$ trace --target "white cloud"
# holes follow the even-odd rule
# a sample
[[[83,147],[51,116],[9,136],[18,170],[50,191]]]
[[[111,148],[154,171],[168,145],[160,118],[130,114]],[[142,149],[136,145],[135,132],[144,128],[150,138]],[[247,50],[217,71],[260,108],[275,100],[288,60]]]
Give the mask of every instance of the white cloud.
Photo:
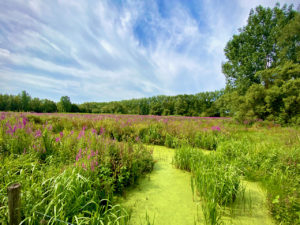
[[[31,0],[27,3],[19,0],[5,0],[0,3],[0,83],[8,90],[16,91],[16,87],[7,87],[16,81],[20,88],[25,87],[29,88],[35,86],[42,94],[47,88],[47,93],[53,92],[53,98],[57,99],[59,95],[68,95],[76,101],[98,101],[117,100],[162,94],[196,93],[202,91],[210,91],[224,87],[225,79],[221,72],[221,64],[225,59],[223,50],[227,42],[240,26],[245,25],[250,8],[255,6],[262,1],[237,1],[233,4],[227,5],[217,4],[213,1],[204,0],[196,6],[201,10],[197,18],[184,6],[186,2],[171,2],[166,16],[161,15],[159,5],[154,1],[125,1],[119,4],[111,1],[85,1],[65,0],[51,1]],[[134,31],[138,24],[146,34],[138,34]],[[264,0],[263,4],[267,6],[272,5],[270,1]],[[199,22],[200,18],[203,24]]]

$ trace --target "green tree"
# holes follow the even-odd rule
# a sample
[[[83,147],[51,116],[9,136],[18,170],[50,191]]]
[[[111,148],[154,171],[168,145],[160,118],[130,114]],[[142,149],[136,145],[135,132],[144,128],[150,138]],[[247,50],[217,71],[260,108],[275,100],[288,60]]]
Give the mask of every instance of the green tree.
[[[295,63],[299,63],[300,61],[300,14],[296,13],[295,17],[282,29],[281,34],[278,40],[278,45],[280,46],[281,50],[279,56],[281,62],[287,61],[287,60],[292,62]]]
[[[57,104],[56,106],[55,102],[52,101],[47,99],[43,99],[41,102],[42,102],[42,112],[47,112],[51,113],[52,112],[56,112],[57,110]]]
[[[285,83],[282,87],[283,98],[284,108],[283,107],[281,118],[282,118],[284,122],[288,122],[300,125],[300,78],[296,79],[292,79]]]
[[[227,85],[233,88],[237,88],[240,94],[244,94],[251,85],[255,83],[259,84],[261,81],[259,77],[255,76],[256,72],[269,68],[275,67],[279,61],[279,53],[281,48],[277,41],[277,40],[281,34],[281,30],[295,17],[296,13],[293,9],[291,5],[288,9],[286,5],[281,8],[277,4],[273,9],[260,6],[250,12],[247,25],[241,29],[239,29],[239,34],[234,36],[227,44],[224,50],[227,61],[221,66],[226,77]],[[286,51],[294,47],[291,45],[286,46],[287,50]]]
[[[153,103],[152,103],[150,107],[150,114],[153,115],[162,115],[163,111],[162,105],[157,101]]]
[[[80,112],[80,110],[77,104],[71,104],[71,112]]]
[[[33,98],[30,102],[30,110],[36,112],[40,112],[44,111],[42,109],[42,103],[40,99],[38,98]]]
[[[29,111],[30,107],[29,109],[30,105],[31,97],[26,91],[22,91],[21,94],[19,94],[21,101],[21,110],[24,111]]]
[[[72,104],[69,97],[67,96],[62,96],[60,100],[60,102],[59,102],[57,107],[60,112],[71,112],[72,106]]]
[[[177,96],[174,107],[175,113],[177,115],[185,115],[188,111],[188,104],[184,96],[182,95],[178,95],[180,96]]]

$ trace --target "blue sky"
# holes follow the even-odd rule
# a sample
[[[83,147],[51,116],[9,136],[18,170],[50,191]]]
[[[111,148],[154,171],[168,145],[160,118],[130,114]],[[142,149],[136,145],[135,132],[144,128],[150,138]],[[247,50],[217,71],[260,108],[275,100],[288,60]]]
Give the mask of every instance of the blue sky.
[[[0,93],[17,94],[25,90],[33,97],[46,98],[57,101],[63,96],[69,96],[72,102],[79,103],[90,101],[101,102],[162,95],[192,94],[204,91],[211,91],[223,88],[225,84],[225,78],[221,71],[221,63],[225,61],[223,49],[228,41],[238,29],[246,24],[250,9],[260,5],[274,7],[276,1],[270,0],[167,0],[128,1],[116,0],[109,1],[77,0],[0,0]],[[297,5],[299,1],[278,1],[283,5],[284,3]]]

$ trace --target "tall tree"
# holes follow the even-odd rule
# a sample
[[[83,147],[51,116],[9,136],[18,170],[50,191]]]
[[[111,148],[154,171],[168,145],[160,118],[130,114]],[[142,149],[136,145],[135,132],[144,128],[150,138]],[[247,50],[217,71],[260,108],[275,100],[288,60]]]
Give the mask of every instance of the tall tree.
[[[42,100],[42,108],[43,112],[55,112],[57,111],[57,107],[56,103],[50,100],[46,99]]]
[[[273,9],[260,6],[250,12],[247,25],[241,29],[239,29],[239,34],[234,36],[227,44],[224,50],[227,61],[221,66],[226,77],[227,85],[233,88],[237,88],[243,95],[251,85],[255,83],[259,84],[262,81],[255,75],[258,71],[274,67],[278,64],[280,47],[277,40],[281,34],[281,31],[286,24],[293,19],[296,13],[292,8],[292,6],[288,7],[285,4],[281,9],[278,3]]]
[[[29,106],[31,99],[31,97],[26,91],[22,91],[20,95],[21,101],[21,110],[24,111],[29,111],[29,110],[30,104]]]
[[[72,104],[69,97],[67,96],[62,96],[59,103],[58,104],[58,110],[61,112],[71,112],[72,106]]]

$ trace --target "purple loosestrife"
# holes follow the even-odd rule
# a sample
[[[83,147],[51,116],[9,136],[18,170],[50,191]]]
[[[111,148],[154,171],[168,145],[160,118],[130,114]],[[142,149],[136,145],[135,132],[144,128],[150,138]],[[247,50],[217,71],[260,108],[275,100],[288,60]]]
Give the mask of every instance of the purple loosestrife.
[[[28,126],[27,127],[26,132],[27,134],[31,134],[32,132],[32,128]]]
[[[105,131],[105,128],[100,127],[102,128],[100,128],[100,133],[98,134],[102,135]]]
[[[12,137],[17,129],[17,124],[16,126],[15,124],[13,129],[9,123],[8,121],[6,124],[6,125],[8,128],[9,129],[5,132],[11,135]]]
[[[94,173],[95,167],[95,165],[97,161],[93,162],[95,161],[91,161],[91,169]],[[97,165],[96,164],[96,166],[97,166]]]
[[[37,138],[41,136],[42,134],[40,129],[38,130],[37,130],[35,134],[35,138]]]
[[[4,120],[6,118],[6,114],[7,113],[3,112],[1,114],[0,120]]]
[[[220,127],[218,126],[213,126],[211,129],[214,131],[221,131]]]
[[[24,128],[25,127],[27,123],[27,118],[25,117],[23,117],[22,121],[23,123]]]
[[[82,149],[79,149],[79,151],[77,155],[76,156],[76,161],[78,161],[81,157],[82,159],[82,155],[81,152],[82,154]]]
[[[83,130],[81,130],[77,138],[77,139],[81,139],[85,134],[85,131]]]

